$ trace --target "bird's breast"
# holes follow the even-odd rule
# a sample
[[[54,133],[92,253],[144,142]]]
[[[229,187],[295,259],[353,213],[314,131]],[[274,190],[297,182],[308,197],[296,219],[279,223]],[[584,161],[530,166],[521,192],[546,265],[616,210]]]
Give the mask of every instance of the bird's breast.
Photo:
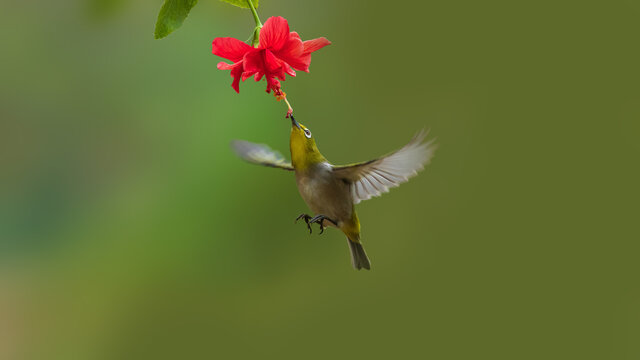
[[[351,218],[353,205],[348,184],[337,178],[333,172],[331,165],[327,163],[320,163],[303,172],[296,171],[296,176],[298,188],[302,198],[313,212],[317,214],[323,214],[337,221]]]

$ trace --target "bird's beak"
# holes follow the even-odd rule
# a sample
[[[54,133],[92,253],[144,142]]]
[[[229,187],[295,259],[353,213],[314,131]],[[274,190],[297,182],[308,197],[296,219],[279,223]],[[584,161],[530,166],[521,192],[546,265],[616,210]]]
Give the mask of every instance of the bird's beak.
[[[298,128],[299,130],[300,128],[300,124],[296,121],[292,115],[289,117],[291,118],[292,126],[294,126]]]

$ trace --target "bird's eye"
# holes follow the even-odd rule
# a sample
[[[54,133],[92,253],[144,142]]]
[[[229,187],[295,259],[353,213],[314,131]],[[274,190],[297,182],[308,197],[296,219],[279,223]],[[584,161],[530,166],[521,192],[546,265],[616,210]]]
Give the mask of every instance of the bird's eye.
[[[304,129],[305,136],[308,138],[311,138],[311,133],[308,129]]]

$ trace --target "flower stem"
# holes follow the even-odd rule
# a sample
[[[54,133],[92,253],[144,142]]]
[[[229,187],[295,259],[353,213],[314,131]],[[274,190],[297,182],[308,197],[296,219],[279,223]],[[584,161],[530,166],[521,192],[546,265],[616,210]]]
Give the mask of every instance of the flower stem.
[[[260,30],[263,26],[260,20],[256,10],[252,1],[254,0],[246,0],[249,6],[254,18],[256,25],[255,29],[254,30],[251,45],[255,47],[259,44],[259,38]]]
[[[263,26],[260,20],[256,10],[253,4],[252,0],[246,0],[249,6],[252,13],[257,27],[261,28]]]

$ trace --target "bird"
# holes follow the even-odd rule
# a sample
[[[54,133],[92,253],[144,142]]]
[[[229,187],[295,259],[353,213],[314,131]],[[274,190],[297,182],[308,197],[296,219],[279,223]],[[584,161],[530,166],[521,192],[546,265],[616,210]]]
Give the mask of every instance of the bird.
[[[372,160],[348,165],[332,165],[319,151],[314,137],[309,129],[298,122],[290,115],[291,123],[290,146],[291,162],[287,162],[280,153],[263,144],[258,144],[242,140],[232,140],[231,147],[238,156],[247,162],[294,172],[299,193],[315,216],[304,213],[297,217],[295,223],[302,218],[306,223],[308,230],[312,232],[311,224],[319,223],[321,235],[326,227],[334,227],[340,230],[346,235],[351,255],[351,263],[354,269],[371,269],[371,263],[365,251],[360,238],[360,222],[354,206],[362,201],[383,194],[405,182],[422,170],[431,160],[437,147],[435,140],[425,141],[428,133],[421,129],[403,148]]]

